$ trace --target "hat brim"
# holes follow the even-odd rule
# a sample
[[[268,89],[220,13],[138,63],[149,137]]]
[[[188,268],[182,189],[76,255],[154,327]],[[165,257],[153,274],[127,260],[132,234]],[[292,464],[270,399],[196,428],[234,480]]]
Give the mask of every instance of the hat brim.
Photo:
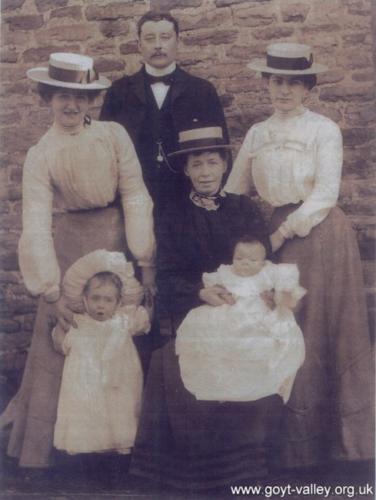
[[[107,78],[103,76],[99,76],[98,80],[86,84],[74,82],[65,82],[51,78],[48,74],[48,69],[43,67],[39,67],[27,70],[27,77],[30,79],[39,83],[42,83],[56,87],[73,89],[88,90],[103,90],[109,88],[111,85],[111,81]]]
[[[266,65],[265,60],[256,60],[246,65],[248,68],[258,72],[264,73],[286,75],[306,75],[317,74],[322,73],[328,71],[328,67],[324,65],[317,63],[313,63],[311,67],[303,70],[292,70],[272,68],[272,67]]]
[[[227,149],[231,149],[231,146],[226,144],[222,144],[224,145],[201,146],[193,147],[185,149],[170,153],[167,155],[169,158],[173,158],[187,154],[195,152],[203,151],[204,152],[210,150]]]

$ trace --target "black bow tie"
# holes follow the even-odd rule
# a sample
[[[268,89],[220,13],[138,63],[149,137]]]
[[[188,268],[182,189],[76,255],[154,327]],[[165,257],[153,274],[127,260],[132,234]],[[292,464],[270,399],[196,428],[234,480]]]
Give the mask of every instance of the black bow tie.
[[[147,73],[147,80],[150,85],[157,83],[162,83],[166,85],[171,85],[173,81],[173,74],[175,73],[171,73],[166,75],[161,76],[157,76],[151,75]]]

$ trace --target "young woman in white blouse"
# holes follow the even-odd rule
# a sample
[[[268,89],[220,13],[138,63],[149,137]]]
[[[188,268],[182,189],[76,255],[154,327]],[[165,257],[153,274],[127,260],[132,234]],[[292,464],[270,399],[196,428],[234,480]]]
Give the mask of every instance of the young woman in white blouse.
[[[91,120],[88,115],[89,105],[102,89],[109,87],[110,81],[96,73],[91,57],[67,53],[51,54],[48,68],[33,68],[28,71],[28,78],[38,82],[40,95],[51,107],[54,120],[53,125],[27,154],[23,174],[23,228],[19,246],[19,263],[25,285],[31,294],[40,298],[34,331],[21,387],[1,419],[13,422],[7,454],[19,458],[19,465],[27,467],[48,467],[52,462],[53,429],[55,424],[57,403],[64,358],[53,349],[50,333],[56,319],[66,330],[74,322],[71,308],[60,292],[61,277],[72,263],[85,254],[101,248],[111,251],[129,252],[141,267],[144,284],[150,284],[150,269],[154,247],[152,212],[152,202],[143,181],[140,165],[132,143],[124,128],[113,122],[108,123]],[[52,233],[52,220],[53,210],[56,214]]]
[[[225,188],[229,192],[248,193],[254,185],[260,197],[275,208],[271,222],[271,242],[277,261],[297,264],[301,274],[301,283],[308,291],[296,316],[304,335],[306,347],[306,360],[298,372],[289,402],[285,407],[280,432],[279,452],[275,454],[277,463],[286,467],[314,466],[330,460],[359,460],[371,458],[373,451],[371,410],[372,402],[371,392],[370,345],[361,264],[355,235],[344,213],[336,206],[340,186],[343,148],[340,129],[333,121],[304,107],[303,102],[316,82],[316,74],[326,70],[325,66],[314,63],[310,46],[291,43],[278,43],[268,46],[266,62],[255,61],[248,66],[261,73],[268,88],[274,112],[270,118],[251,127],[244,140]]]

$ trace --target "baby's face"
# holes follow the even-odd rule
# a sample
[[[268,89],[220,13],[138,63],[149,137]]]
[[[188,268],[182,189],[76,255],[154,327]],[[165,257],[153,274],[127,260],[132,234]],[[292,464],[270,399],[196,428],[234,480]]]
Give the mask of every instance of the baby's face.
[[[244,277],[256,275],[261,270],[265,263],[266,252],[264,246],[260,243],[257,242],[253,243],[238,243],[235,248],[233,258],[233,269],[236,274]]]
[[[84,302],[87,313],[94,319],[98,321],[104,321],[111,318],[115,312],[119,302],[119,293],[116,287],[110,283],[98,283],[95,278],[94,278],[90,284],[89,288],[85,297],[84,298]]]

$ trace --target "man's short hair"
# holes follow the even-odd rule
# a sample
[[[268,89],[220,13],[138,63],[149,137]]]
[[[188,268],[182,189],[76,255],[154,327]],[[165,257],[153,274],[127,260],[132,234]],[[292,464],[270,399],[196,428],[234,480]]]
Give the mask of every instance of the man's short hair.
[[[177,36],[179,35],[179,27],[178,22],[173,16],[168,13],[164,13],[155,11],[149,11],[140,18],[137,24],[137,28],[138,36],[140,37],[143,24],[149,21],[156,22],[164,20],[168,21],[172,23]]]

